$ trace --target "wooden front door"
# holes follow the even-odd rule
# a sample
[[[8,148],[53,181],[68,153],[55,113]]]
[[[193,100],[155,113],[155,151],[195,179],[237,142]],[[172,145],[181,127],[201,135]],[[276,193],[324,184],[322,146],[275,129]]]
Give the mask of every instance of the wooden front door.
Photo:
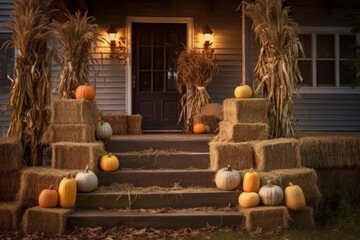
[[[180,95],[177,90],[176,85],[176,65],[177,59],[186,44],[186,33],[187,28],[186,24],[168,23],[133,23],[132,28],[132,84],[133,90],[132,94],[133,98],[133,114],[142,114],[143,118],[142,130],[169,130],[182,129],[184,124],[177,124],[180,111]]]

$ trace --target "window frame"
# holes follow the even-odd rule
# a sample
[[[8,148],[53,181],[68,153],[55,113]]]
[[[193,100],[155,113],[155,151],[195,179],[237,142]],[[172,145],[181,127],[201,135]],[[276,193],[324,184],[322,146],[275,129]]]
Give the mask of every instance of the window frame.
[[[340,86],[340,62],[342,58],[340,58],[340,35],[352,34],[351,29],[346,27],[321,27],[303,26],[299,26],[300,33],[298,34],[311,35],[311,49],[312,57],[305,56],[305,58],[299,57],[299,61],[302,59],[311,60],[312,68],[312,77],[311,81],[313,86],[301,86],[299,92],[302,93],[327,93],[350,94],[360,94],[360,88],[353,88],[350,86]],[[335,63],[335,86],[317,86],[317,75],[316,71],[317,63],[317,46],[316,35],[332,35],[336,38],[334,39],[335,47],[335,57],[334,55]],[[356,36],[356,40],[357,44],[360,44],[360,34],[354,34]]]

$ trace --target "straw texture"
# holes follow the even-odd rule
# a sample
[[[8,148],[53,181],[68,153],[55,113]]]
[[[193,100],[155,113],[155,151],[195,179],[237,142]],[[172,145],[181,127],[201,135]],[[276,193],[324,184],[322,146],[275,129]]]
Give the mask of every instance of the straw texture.
[[[230,99],[225,99],[223,103],[224,121],[226,121],[234,124],[239,123],[263,123],[268,124],[267,111],[267,103],[266,99],[262,98],[258,98],[238,99],[232,98]]]
[[[0,171],[6,171],[19,170],[23,165],[23,150],[22,146],[20,142],[17,138],[13,137],[7,137],[1,138],[0,136]]]
[[[221,121],[223,122],[220,122],[218,137],[220,141],[238,142],[242,142],[258,140],[263,140],[268,138],[268,126],[267,124],[259,123],[237,123],[233,124],[229,122],[225,121]]]
[[[6,230],[4,231],[13,230],[17,230],[19,226],[19,223],[21,219],[23,212],[23,207],[20,203],[16,202],[0,202],[0,230]]]

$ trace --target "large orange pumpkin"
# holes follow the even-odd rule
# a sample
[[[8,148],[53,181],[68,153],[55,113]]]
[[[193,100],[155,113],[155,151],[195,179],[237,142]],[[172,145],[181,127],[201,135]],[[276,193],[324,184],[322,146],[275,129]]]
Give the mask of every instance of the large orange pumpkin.
[[[79,85],[76,90],[75,93],[76,100],[77,99],[84,99],[92,101],[94,98],[95,100],[96,92],[94,86],[86,85]]]
[[[53,208],[57,207],[58,203],[59,197],[57,190],[54,187],[54,185],[52,185],[48,188],[50,189],[46,189],[42,190],[39,196],[38,201],[40,207],[47,208]]]

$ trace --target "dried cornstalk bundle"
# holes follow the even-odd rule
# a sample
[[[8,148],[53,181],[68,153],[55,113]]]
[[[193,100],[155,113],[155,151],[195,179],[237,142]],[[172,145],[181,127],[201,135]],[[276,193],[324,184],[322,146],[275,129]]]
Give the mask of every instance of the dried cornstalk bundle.
[[[52,26],[57,33],[57,38],[61,45],[60,49],[62,57],[58,58],[57,60],[61,68],[58,84],[58,98],[70,99],[75,98],[75,90],[80,85],[89,84],[89,71],[92,65],[95,61],[91,53],[92,48],[96,46],[97,42],[101,40],[97,32],[98,26],[94,24],[95,18],[87,16],[86,12],[83,16],[79,11],[74,15],[67,15],[68,19],[65,23],[54,21]],[[98,72],[94,76],[95,79]]]
[[[254,3],[246,4],[245,9],[245,13],[253,20],[253,27],[256,37],[259,41],[261,46],[257,64],[254,71],[259,84],[256,90],[257,95],[262,90],[264,96],[268,101],[268,111],[270,123],[270,136],[274,138],[279,137],[294,136],[294,127],[292,121],[292,115],[293,105],[292,96],[294,91],[297,90],[302,80],[298,65],[298,58],[300,53],[303,53],[302,45],[297,35],[298,31],[298,26],[288,15],[289,7],[282,7],[282,0],[258,0]]]
[[[211,82],[214,76],[218,73],[219,69],[214,60],[214,49],[207,49],[200,52],[194,49],[190,50],[185,49],[179,56],[177,63],[177,88],[181,94],[184,86],[190,90],[181,97],[181,105],[182,109],[180,114],[179,123],[183,117],[184,118],[187,130],[191,129],[191,124],[192,126],[194,116],[200,113],[202,107],[203,107],[212,101],[206,89],[207,85]],[[189,115],[186,122],[186,110]]]
[[[4,109],[11,109],[10,126],[8,135],[18,137],[24,146],[25,154],[25,162],[29,165],[37,165],[41,164],[42,147],[40,141],[41,137],[46,126],[46,106],[49,105],[50,99],[51,61],[53,51],[47,47],[47,43],[51,36],[52,32],[49,26],[50,16],[50,1],[44,0],[30,0],[26,1],[20,0],[13,0],[14,8],[11,19],[5,26],[13,33],[12,39],[5,43],[4,47],[15,47],[17,50],[17,57],[13,76],[11,80],[10,95]]]

